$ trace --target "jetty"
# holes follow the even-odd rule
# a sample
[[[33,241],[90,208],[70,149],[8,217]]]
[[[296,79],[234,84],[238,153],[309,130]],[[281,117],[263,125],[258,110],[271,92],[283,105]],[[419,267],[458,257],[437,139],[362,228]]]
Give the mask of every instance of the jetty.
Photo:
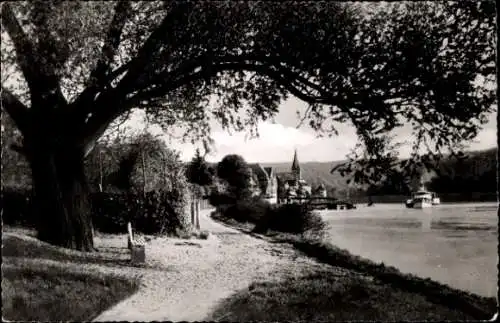
[[[348,201],[341,200],[331,197],[289,197],[285,203],[304,204],[310,205],[314,209],[342,210],[356,209],[356,205]]]

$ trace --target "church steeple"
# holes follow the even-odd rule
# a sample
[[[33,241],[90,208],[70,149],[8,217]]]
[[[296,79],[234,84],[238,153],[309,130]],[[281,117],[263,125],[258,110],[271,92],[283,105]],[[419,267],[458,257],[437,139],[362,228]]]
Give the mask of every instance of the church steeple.
[[[291,169],[293,174],[295,175],[295,178],[297,181],[301,179],[301,171],[300,166],[297,155],[297,151],[295,148],[294,156]]]

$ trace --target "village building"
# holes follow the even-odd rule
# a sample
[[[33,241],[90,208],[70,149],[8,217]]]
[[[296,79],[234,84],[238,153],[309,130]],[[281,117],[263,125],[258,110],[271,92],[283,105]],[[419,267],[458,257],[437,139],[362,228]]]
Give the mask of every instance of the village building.
[[[277,180],[272,167],[263,167],[257,163],[248,164],[252,174],[251,179],[252,196],[260,196],[267,200],[271,203],[277,203]]]
[[[314,191],[311,186],[302,178],[302,170],[298,158],[297,152],[295,149],[290,172],[275,172],[272,167],[264,167],[257,163],[252,163],[248,165],[251,171],[251,187],[253,196],[260,196],[272,203],[299,203],[311,197],[327,197],[327,191],[324,185],[320,184]]]
[[[277,195],[278,201],[276,202],[280,203],[301,202],[301,198],[305,199],[311,197],[311,187],[302,177],[302,170],[298,158],[297,151],[295,150],[290,172],[282,172],[276,174],[277,179],[278,191]]]

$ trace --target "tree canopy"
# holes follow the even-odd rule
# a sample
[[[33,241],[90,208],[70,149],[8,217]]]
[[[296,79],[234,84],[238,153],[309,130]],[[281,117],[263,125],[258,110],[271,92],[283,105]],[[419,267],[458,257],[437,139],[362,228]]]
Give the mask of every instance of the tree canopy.
[[[231,154],[225,156],[217,165],[217,176],[228,184],[228,191],[237,199],[243,199],[251,195],[251,183],[252,173],[250,167],[241,155]]]
[[[15,3],[7,2],[2,7],[2,67],[6,72],[21,71],[25,81],[23,89],[13,88],[2,81],[2,98],[6,109],[24,133],[30,133],[30,123],[49,124],[72,134],[72,138],[90,145],[114,119],[134,107],[142,107],[167,130],[175,123],[185,120],[189,136],[205,135],[210,113],[224,125],[240,128],[276,113],[279,103],[291,94],[309,103],[308,117],[311,125],[319,130],[329,121],[350,122],[357,128],[361,140],[372,155],[370,138],[406,122],[411,123],[419,140],[428,139],[439,149],[474,137],[495,98],[493,90],[473,82],[481,75],[481,79],[492,80],[495,72],[494,57],[495,6],[493,2],[428,2],[387,4],[378,8],[372,5],[361,11],[359,4],[328,2],[189,2],[185,1],[127,2],[80,2],[35,1]],[[245,107],[249,112],[247,122],[242,122],[236,112]],[[216,95],[218,103],[211,109],[206,109],[211,95]],[[31,117],[40,102],[43,119]],[[52,111],[49,123],[46,110]]]
[[[186,176],[189,183],[195,184],[201,186],[207,187],[213,184],[214,175],[215,171],[210,167],[201,154],[199,149],[197,149],[193,158],[186,168]]]

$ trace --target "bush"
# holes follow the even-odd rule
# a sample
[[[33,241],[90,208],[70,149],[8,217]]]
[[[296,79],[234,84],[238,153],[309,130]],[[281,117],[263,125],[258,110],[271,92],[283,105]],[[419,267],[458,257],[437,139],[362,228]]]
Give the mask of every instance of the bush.
[[[155,191],[147,192],[145,196],[141,194],[96,192],[90,195],[91,203],[91,211],[94,229],[104,233],[127,233],[127,223],[130,221],[136,231],[146,234],[175,234],[179,231],[185,231],[189,229],[190,221],[188,210],[187,192],[174,190],[170,192],[162,191]],[[6,189],[2,192],[0,202],[2,210],[3,224],[27,227],[35,227],[36,221],[33,210],[31,192],[27,191]]]
[[[187,230],[190,224],[187,209],[187,202],[184,195],[180,192],[175,190],[171,192],[159,191],[150,191],[144,195],[125,193],[120,194],[100,193],[95,193],[92,197],[92,211],[94,226],[97,230],[107,233],[124,233],[127,229],[127,223],[130,221],[136,231],[146,234],[168,234],[173,235],[180,231]]]
[[[231,205],[226,208],[220,208],[223,217],[233,219],[239,222],[249,222],[255,224],[259,222],[270,212],[272,208],[270,203],[266,201],[259,198],[249,198],[251,199],[238,201],[235,204]]]
[[[284,204],[282,205],[278,205],[272,208],[271,212],[268,212],[256,225],[254,231],[257,232],[265,232],[269,230],[288,233],[306,235],[317,238],[323,237],[326,225],[321,216],[305,205],[295,204]]]
[[[31,190],[8,188],[3,188],[1,193],[0,204],[2,215],[2,220],[4,224],[27,227],[34,227],[36,222],[33,214]]]
[[[135,216],[133,222],[134,228],[139,231],[145,234],[164,234],[175,235],[179,231],[186,231],[190,225],[190,219],[188,209],[188,203],[185,194],[177,190],[171,191],[153,191],[146,193],[146,197],[139,200],[137,207],[134,211]]]
[[[212,206],[217,207],[221,205],[232,204],[236,202],[235,198],[227,194],[223,193],[214,192],[210,194],[208,198],[209,202]]]

